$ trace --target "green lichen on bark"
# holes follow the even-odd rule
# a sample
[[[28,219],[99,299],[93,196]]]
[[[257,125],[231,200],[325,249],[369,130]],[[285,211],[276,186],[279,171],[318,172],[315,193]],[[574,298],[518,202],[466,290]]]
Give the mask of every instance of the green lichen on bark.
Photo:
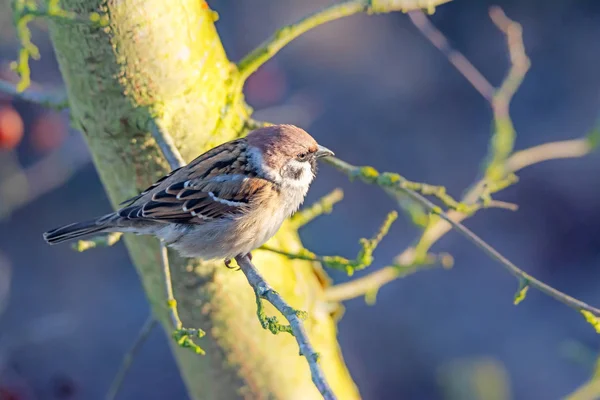
[[[184,158],[188,161],[214,145],[238,136],[249,111],[240,93],[233,93],[236,70],[227,58],[213,23],[214,15],[203,0],[168,1],[164,0],[62,0],[61,7],[78,15],[97,13],[110,17],[107,27],[50,21],[50,32],[69,97],[72,121],[85,135],[101,178],[113,205],[135,194],[168,171],[168,167],[148,129],[149,118],[156,118],[161,127],[170,133]],[[306,360],[298,356],[297,344],[290,335],[274,335],[262,329],[256,317],[254,293],[241,273],[232,271],[219,264],[201,264],[171,255],[171,267],[180,316],[186,327],[204,329],[208,334],[198,342],[208,355],[200,356],[178,346],[172,340],[171,345],[191,397],[205,399],[238,398],[320,398],[311,380]],[[308,311],[310,317],[305,323],[314,347],[320,354],[325,375],[339,398],[351,399],[360,397],[342,361],[336,339],[336,326],[330,315],[317,307],[323,291],[322,283],[307,263],[290,261],[281,256],[262,252],[255,256],[255,261],[268,281],[293,307]],[[160,251],[156,240],[145,237],[126,237],[125,241],[154,312],[171,337],[160,267]],[[286,225],[272,241],[279,248],[292,252],[302,248],[294,228]],[[272,315],[278,314],[270,305],[265,305],[265,311]]]

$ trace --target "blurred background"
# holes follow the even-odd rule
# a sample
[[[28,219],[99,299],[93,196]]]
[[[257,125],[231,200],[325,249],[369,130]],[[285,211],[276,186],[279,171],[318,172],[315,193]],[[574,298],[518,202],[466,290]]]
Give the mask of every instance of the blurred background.
[[[107,212],[111,209],[80,134],[69,128],[68,113],[58,113],[0,94],[0,399],[102,399],[127,350],[150,311],[123,244],[77,254],[68,246],[48,247],[40,234],[51,227]],[[517,308],[512,303],[517,284],[503,269],[458,235],[450,232],[432,250],[449,252],[455,257],[454,269],[425,271],[383,286],[373,307],[361,298],[349,301],[339,327],[339,338],[347,365],[365,399],[560,399],[590,378],[599,349],[597,332],[577,313],[533,290]],[[299,124],[344,160],[399,173],[412,180],[444,185],[457,198],[481,173],[491,131],[491,112],[488,104],[415,27],[406,15],[398,13],[380,16],[355,16],[323,25],[296,40],[250,78],[246,88],[247,100],[256,108],[258,119]],[[523,27],[525,47],[533,65],[511,106],[519,150],[544,142],[583,137],[594,126],[600,114],[600,2],[592,0],[457,1],[441,7],[430,18],[447,37],[495,86],[500,84],[509,66],[505,38],[488,18],[488,8],[495,3]],[[467,225],[527,272],[569,294],[600,306],[600,155],[596,153],[579,159],[550,161],[519,172],[520,182],[494,198],[520,204],[519,212],[486,209],[467,221]],[[307,199],[308,204],[336,187],[342,187],[347,195],[330,216],[321,217],[300,231],[306,247],[317,253],[355,257],[359,237],[370,237],[395,203],[376,188],[350,182],[331,168],[323,167]],[[331,2],[320,0],[222,1],[208,3],[221,14],[217,26],[230,59],[237,60],[281,26]],[[122,399],[183,399],[187,397],[161,329],[155,329],[134,363],[120,395]],[[35,21],[33,40],[41,49],[41,61],[31,62],[32,76],[39,87],[60,88],[61,80],[44,24]],[[420,231],[405,216],[396,223],[375,254],[374,270],[387,264],[414,241]],[[18,53],[8,0],[0,0],[0,79],[14,79],[8,65]],[[336,283],[349,279],[343,274],[331,273]]]

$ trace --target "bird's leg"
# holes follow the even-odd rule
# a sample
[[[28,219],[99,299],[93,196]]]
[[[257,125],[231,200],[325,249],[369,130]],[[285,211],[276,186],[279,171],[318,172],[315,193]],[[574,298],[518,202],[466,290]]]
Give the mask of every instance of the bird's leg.
[[[231,266],[231,261],[233,261],[229,258],[226,258],[224,261],[225,266],[230,269],[239,270],[240,270],[239,265],[237,268],[233,266]],[[243,255],[237,256],[239,257],[243,257],[247,256],[250,261],[252,261],[252,254],[250,253],[246,253],[248,254],[241,256]]]

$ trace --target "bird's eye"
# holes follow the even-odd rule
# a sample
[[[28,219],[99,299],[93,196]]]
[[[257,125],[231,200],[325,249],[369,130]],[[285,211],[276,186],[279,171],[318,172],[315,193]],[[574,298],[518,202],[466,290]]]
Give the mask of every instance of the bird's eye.
[[[297,161],[302,162],[307,161],[309,157],[309,153],[300,153],[296,158]]]

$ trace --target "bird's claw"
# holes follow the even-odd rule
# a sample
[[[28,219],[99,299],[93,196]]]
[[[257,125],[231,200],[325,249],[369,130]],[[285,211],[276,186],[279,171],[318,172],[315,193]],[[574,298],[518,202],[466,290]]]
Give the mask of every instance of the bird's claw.
[[[233,269],[234,270],[239,269],[239,267],[232,266],[231,264],[232,260],[230,258],[226,258],[224,261],[225,266],[229,269]]]
[[[239,265],[236,267],[231,265],[232,259],[228,258],[227,257],[224,261],[225,266],[230,269],[236,270],[236,271],[241,269],[239,266]],[[250,261],[252,261],[252,254],[250,253],[248,253],[244,256],[240,256],[236,257],[236,259],[239,257],[243,257],[247,256]]]

